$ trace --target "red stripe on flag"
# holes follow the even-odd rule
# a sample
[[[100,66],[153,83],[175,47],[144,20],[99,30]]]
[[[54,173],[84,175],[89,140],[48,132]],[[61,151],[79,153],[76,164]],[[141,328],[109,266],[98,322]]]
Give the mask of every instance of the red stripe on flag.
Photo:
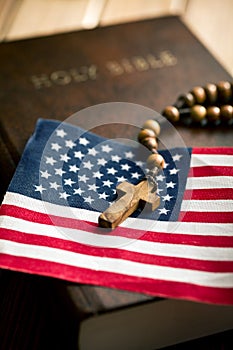
[[[77,219],[67,218],[65,217],[46,214],[41,213],[27,209],[15,206],[7,205],[3,204],[1,208],[1,214],[6,215],[11,217],[20,218],[27,221],[46,225],[50,225],[69,228],[78,229],[90,232],[97,233],[103,233],[103,229],[99,228],[97,223],[88,222],[83,220]]]
[[[185,190],[183,199],[188,200],[192,200],[190,199],[197,200],[224,200],[233,199],[233,189],[229,188],[219,188],[215,189],[201,189]]]
[[[192,154],[202,154],[200,155],[207,154],[212,154],[229,155],[233,155],[233,148],[224,147],[208,148],[194,148],[196,147],[192,148]]]
[[[120,259],[143,263],[152,265],[186,269],[213,272],[233,272],[233,261],[212,261],[187,258],[172,257],[139,253],[117,248],[107,248],[90,246],[67,240],[42,236],[31,234],[27,234],[13,230],[3,229],[1,231],[1,238],[4,239],[21,244],[33,245],[49,247],[91,256],[110,258]]]
[[[188,175],[188,177],[196,177],[215,176],[233,176],[233,166],[199,166],[201,167],[196,167],[190,168]]]
[[[226,236],[211,236],[211,232],[207,235],[200,235],[179,233],[173,234],[160,232],[156,232],[129,228],[125,228],[120,226],[113,231],[104,231],[95,224],[85,221],[77,219],[64,218],[57,216],[44,214],[21,208],[14,206],[6,205],[2,205],[2,214],[12,217],[22,219],[29,222],[34,222],[40,224],[45,224],[51,226],[77,229],[89,232],[95,234],[103,234],[115,236],[119,236],[133,239],[137,239],[152,242],[188,245],[216,247],[233,247],[233,241],[232,237]],[[182,218],[182,221],[187,221]]]
[[[41,260],[14,256],[5,254],[1,254],[1,265],[4,268],[30,273],[53,277],[64,279],[78,283],[92,284],[102,286],[120,289],[168,298],[172,298],[185,299],[210,303],[229,305],[233,303],[233,288],[205,287],[189,283],[175,282],[145,278],[137,278],[127,275],[93,270],[70,266],[68,265]]]

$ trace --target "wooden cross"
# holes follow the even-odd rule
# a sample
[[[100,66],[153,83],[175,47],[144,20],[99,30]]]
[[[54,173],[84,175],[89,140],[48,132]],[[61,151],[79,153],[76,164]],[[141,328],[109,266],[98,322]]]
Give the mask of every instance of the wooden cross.
[[[156,194],[152,185],[147,179],[144,179],[135,185],[125,181],[119,184],[116,189],[118,195],[118,199],[105,211],[99,216],[99,224],[101,227],[113,229],[121,223],[137,209],[143,207],[147,204],[149,208],[153,211],[159,206],[160,202],[160,198]]]

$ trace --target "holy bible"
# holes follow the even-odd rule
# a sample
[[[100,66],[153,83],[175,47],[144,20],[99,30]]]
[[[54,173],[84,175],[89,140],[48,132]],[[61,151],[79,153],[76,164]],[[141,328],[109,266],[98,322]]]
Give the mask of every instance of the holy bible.
[[[102,103],[116,101],[136,103],[160,111],[167,105],[172,104],[181,92],[187,92],[196,85],[204,86],[206,83],[232,79],[229,75],[177,17],[167,17],[138,22],[38,38],[0,44],[1,59],[0,72],[2,89],[0,95],[0,128],[1,196],[3,197],[27,141],[33,131],[38,118],[44,118],[64,120],[74,113],[86,107]],[[229,329],[233,326],[232,308],[224,306],[205,305],[187,301],[162,299],[136,293],[55,280],[44,277],[46,285],[50,284],[59,298],[61,305],[66,305],[72,316],[70,320],[79,320],[79,328],[73,330],[74,334],[64,333],[68,344],[70,339],[77,339],[76,345],[81,349],[119,349],[120,347],[130,349],[153,349],[165,346]],[[188,128],[179,126],[178,130],[187,146],[225,146],[232,145],[231,129],[215,128]],[[112,127],[111,134],[106,136],[117,137],[116,131]],[[80,126],[85,128],[87,121],[80,119]],[[62,320],[65,324],[69,323],[69,319]],[[39,281],[43,285],[43,277]],[[22,332],[19,337],[23,341]]]

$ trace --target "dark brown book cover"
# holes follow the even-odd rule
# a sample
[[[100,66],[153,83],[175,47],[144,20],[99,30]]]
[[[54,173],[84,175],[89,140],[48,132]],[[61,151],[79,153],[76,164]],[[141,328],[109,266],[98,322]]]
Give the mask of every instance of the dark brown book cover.
[[[116,101],[137,103],[161,112],[166,105],[172,104],[181,93],[189,91],[192,87],[222,80],[231,80],[229,75],[177,17],[168,17],[90,30],[56,35],[47,37],[0,44],[1,63],[0,68],[1,85],[0,100],[0,135],[1,197],[4,193],[27,141],[33,131],[38,118],[44,118],[64,120],[74,113],[86,107],[101,103]],[[50,280],[63,301],[69,304],[73,313],[81,318],[152,301],[155,299],[144,295],[90,286],[82,286],[63,281]],[[232,145],[231,130],[220,128],[186,128],[179,125],[178,130],[188,146],[223,146]],[[85,128],[85,120],[80,120],[80,126]]]

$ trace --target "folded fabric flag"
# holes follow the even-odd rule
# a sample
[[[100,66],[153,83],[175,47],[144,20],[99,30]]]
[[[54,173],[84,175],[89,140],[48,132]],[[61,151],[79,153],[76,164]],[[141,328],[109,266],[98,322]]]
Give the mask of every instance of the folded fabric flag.
[[[72,281],[122,289],[158,296],[186,299],[221,304],[233,304],[233,217],[232,213],[233,195],[232,185],[233,163],[233,148],[178,148],[161,152],[166,162],[164,171],[158,175],[158,193],[161,198],[161,204],[155,212],[151,213],[138,210],[115,230],[110,231],[98,227],[98,216],[116,197],[116,184],[126,180],[135,184],[144,177],[146,157],[141,150],[106,139],[68,124],[45,120],[39,120],[34,134],[29,141],[7,192],[0,210],[0,267],[10,269],[60,278]]]

